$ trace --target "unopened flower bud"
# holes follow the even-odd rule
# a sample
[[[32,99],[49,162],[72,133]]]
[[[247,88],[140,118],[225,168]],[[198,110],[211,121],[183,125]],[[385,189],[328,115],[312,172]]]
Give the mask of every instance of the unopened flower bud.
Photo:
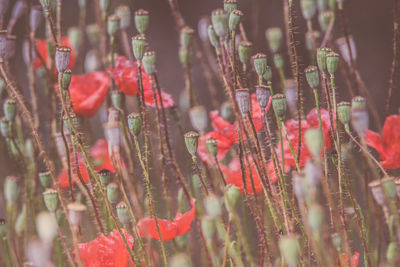
[[[41,172],[38,174],[39,178],[39,180],[41,184],[44,188],[50,188],[50,187],[52,183],[50,172],[51,171],[47,171],[45,172]]]
[[[243,17],[243,13],[239,10],[235,9],[234,11],[233,9],[229,16],[229,29],[233,32],[235,32],[236,31],[238,27],[242,17]]]
[[[107,185],[106,190],[108,201],[112,204],[116,204],[118,202],[119,198],[119,192],[118,185],[112,182]]]
[[[120,18],[116,15],[110,15],[107,19],[107,31],[108,35],[113,36],[117,33],[120,28]]]
[[[211,16],[212,24],[214,28],[215,32],[219,38],[225,38],[228,36],[228,32],[229,28],[228,29],[229,13],[222,9],[217,9],[213,11]]]
[[[351,60],[350,51],[345,37],[342,37],[336,40],[336,44],[339,50],[342,57],[347,64],[350,64]],[[349,36],[349,40],[351,52],[354,62],[355,61],[357,56],[357,52],[355,42],[353,37],[351,36]]]
[[[4,115],[7,120],[11,122],[14,121],[16,114],[16,102],[14,99],[10,98],[8,98],[4,103],[3,107]]]
[[[239,43],[238,50],[239,59],[242,64],[248,64],[249,61],[251,57],[252,51],[253,46],[251,42],[243,41]]]
[[[263,109],[264,109],[267,107],[270,97],[270,88],[269,86],[261,85],[257,85],[256,88],[256,96],[258,105]]]
[[[275,65],[277,69],[283,69],[284,65],[284,61],[282,56],[279,54],[274,54],[273,58],[274,64]]]
[[[319,69],[323,72],[325,72],[327,68],[327,61],[326,57],[328,53],[332,52],[331,48],[323,47],[317,49],[317,64]]]
[[[286,263],[290,266],[296,266],[298,260],[300,248],[297,237],[293,236],[284,236],[279,242],[279,246],[280,252],[283,257],[284,258]]]
[[[122,201],[116,206],[117,215],[120,222],[124,225],[129,223],[131,219],[129,213],[128,207],[126,203]]]
[[[4,182],[4,197],[8,204],[14,204],[17,202],[19,194],[18,178],[15,176],[7,176]]]
[[[333,74],[337,71],[339,62],[339,54],[335,53],[336,52],[331,52],[326,55],[326,59],[327,69],[330,74],[331,75],[335,75]]]
[[[187,48],[192,44],[195,32],[193,29],[187,26],[186,26],[181,30],[180,35],[180,43],[183,47]]]
[[[142,126],[142,120],[139,113],[132,113],[128,115],[127,119],[128,123],[128,127],[132,135],[137,136],[140,134]]]
[[[57,234],[57,230],[58,226],[55,218],[54,215],[48,212],[42,212],[37,215],[36,219],[36,223],[37,231],[39,236],[42,241],[50,243],[54,238]]]
[[[67,68],[69,64],[71,52],[71,48],[63,46],[58,46],[56,49],[55,60],[56,68],[59,73],[63,73]]]
[[[315,14],[317,9],[316,0],[301,0],[300,3],[301,8],[303,16],[305,20],[311,20]]]
[[[220,217],[222,212],[222,204],[220,200],[217,196],[210,194],[205,198],[204,203],[206,211],[206,212],[211,218],[216,219]]]
[[[210,154],[214,157],[216,157],[218,152],[218,141],[214,138],[210,138],[206,140],[206,142],[207,148]]]
[[[142,60],[145,53],[146,47],[146,39],[144,35],[137,35],[132,38],[132,45],[133,53],[136,59],[140,61]]]
[[[186,133],[185,132],[184,138],[187,150],[188,150],[189,154],[192,154],[190,155],[195,156],[197,151],[198,145],[199,134],[197,132],[191,131]]]
[[[350,103],[344,101],[337,104],[337,110],[339,121],[345,126],[349,124],[350,120]]]
[[[252,57],[254,68],[256,72],[259,77],[262,77],[265,71],[266,71],[267,65],[267,57],[265,54],[259,53]]]
[[[273,109],[277,117],[282,121],[284,121],[286,114],[287,105],[286,104],[286,98],[284,95],[280,94],[275,94],[272,98],[272,103]]]
[[[250,94],[249,89],[237,89],[235,92],[235,98],[238,104],[241,115],[244,117],[248,114],[250,107]]]
[[[143,62],[143,66],[147,74],[151,75],[155,73],[156,69],[156,53],[153,51],[147,51],[149,52],[145,52],[145,53],[142,60]]]
[[[323,144],[323,135],[320,129],[314,128],[309,128],[305,133],[305,141],[308,149],[314,157],[318,157],[320,155]]]
[[[137,31],[141,34],[145,34],[145,33],[148,28],[150,15],[148,11],[141,9],[140,9],[135,12],[134,21],[135,19],[135,24]]]
[[[317,205],[313,205],[309,208],[308,215],[308,223],[311,230],[316,233],[319,232],[320,232],[323,220],[323,212],[321,207]]]
[[[306,79],[310,88],[314,89],[318,88],[319,84],[319,72],[317,67],[315,66],[309,66],[304,70],[306,78]]]
[[[58,194],[58,193],[56,190],[52,189],[48,189],[44,192],[43,193],[43,198],[45,205],[48,210],[48,211],[53,213],[57,210],[59,201]]]
[[[67,209],[68,207],[69,215],[69,219],[72,225],[76,227],[78,227],[81,221],[83,213],[86,209],[86,206],[78,202],[75,202],[68,204]]]
[[[190,110],[189,115],[191,123],[194,129],[201,133],[204,133],[207,127],[208,123],[208,119],[207,112],[204,106],[199,105],[192,107]]]
[[[364,97],[360,96],[356,96],[352,98],[351,107],[352,108],[366,108],[366,99]]]
[[[237,203],[241,195],[240,190],[237,186],[230,184],[228,184],[225,189],[224,197],[225,205],[230,212],[232,210],[230,209],[235,209]]]
[[[215,233],[216,228],[214,220],[208,216],[206,216],[201,219],[201,228],[203,233],[206,240],[211,240],[213,237]]]
[[[339,234],[337,233],[335,233],[331,235],[331,238],[333,246],[339,251],[341,250],[342,242],[342,240]]]
[[[334,18],[334,13],[331,11],[324,11],[319,14],[318,18],[321,30],[323,31],[321,32],[326,32],[331,22]]]
[[[122,5],[120,6],[119,6],[115,9],[115,13],[120,19],[120,29],[126,29],[130,26],[131,14],[129,7],[130,6]]]
[[[364,135],[365,131],[369,128],[369,117],[368,112],[366,108],[359,107],[353,108],[352,106],[351,111],[351,123],[354,130],[360,135]]]
[[[277,53],[281,44],[282,36],[282,30],[278,27],[271,27],[266,30],[266,38],[268,42],[269,47],[272,53]]]
[[[224,0],[224,9],[228,14],[232,12],[233,10],[237,9],[237,0]]]

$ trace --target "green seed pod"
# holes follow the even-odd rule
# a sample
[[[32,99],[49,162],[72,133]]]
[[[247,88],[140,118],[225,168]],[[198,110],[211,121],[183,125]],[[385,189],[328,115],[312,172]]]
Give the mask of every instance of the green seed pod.
[[[192,154],[190,155],[195,156],[197,151],[198,145],[199,134],[197,132],[191,131],[186,133],[185,132],[184,138],[187,150],[188,150],[189,154]]]
[[[116,15],[110,15],[107,19],[107,31],[108,35],[113,36],[117,33],[120,28],[120,18]]]
[[[79,27],[70,27],[67,33],[68,39],[74,51],[78,51],[79,48],[81,44],[82,39],[82,35],[81,31]]]
[[[318,18],[321,30],[323,31],[321,32],[326,32],[327,28],[328,30],[329,25],[334,18],[334,13],[331,11],[324,11],[319,14]]]
[[[332,243],[335,248],[339,251],[341,250],[342,242],[342,240],[339,234],[337,233],[333,233],[331,236]]]
[[[141,9],[140,9],[135,12],[134,21],[135,19],[135,24],[137,31],[141,34],[145,34],[146,30],[148,29],[149,21],[149,12],[145,10]]]
[[[207,148],[210,154],[214,157],[216,157],[218,152],[218,141],[214,138],[209,138],[206,142]]]
[[[269,86],[261,85],[257,85],[256,88],[256,92],[257,102],[259,106],[263,109],[264,109],[267,107],[270,97],[270,88]]]
[[[185,48],[187,48],[192,44],[195,33],[194,29],[191,28],[187,26],[186,26],[181,30],[180,35],[180,45]]]
[[[101,169],[103,170],[98,171],[98,175],[102,186],[105,187],[109,184],[112,178],[112,172],[110,170],[106,169]]]
[[[133,136],[137,136],[140,134],[142,126],[142,120],[139,113],[132,113],[128,115],[127,119],[128,123],[128,127],[130,131]]]
[[[149,52],[145,52],[143,59],[143,66],[147,74],[151,75],[155,73],[156,71],[156,53],[153,51],[147,51]]]
[[[23,233],[27,226],[26,223],[27,219],[26,221],[27,212],[26,205],[24,204],[22,209],[20,213],[17,218],[16,222],[15,223],[15,231],[18,236],[21,236],[22,232]]]
[[[120,29],[124,29],[123,30],[127,29],[130,25],[131,16],[131,12],[129,8],[129,6],[124,5],[120,5],[122,6],[118,6],[115,10],[115,14],[120,18]]]
[[[63,90],[68,90],[69,88],[70,83],[71,81],[72,71],[70,69],[66,69],[62,75],[61,84],[61,86]]]
[[[319,69],[323,72],[325,72],[327,68],[327,64],[326,57],[328,53],[332,52],[331,48],[323,47],[317,49],[317,64]]]
[[[142,60],[145,53],[146,47],[146,39],[144,35],[137,35],[132,38],[132,47],[133,53],[135,57],[138,61],[140,61]]]
[[[224,9],[228,14],[232,12],[233,10],[237,9],[237,0],[224,0]]]
[[[239,10],[236,9],[232,11],[229,16],[229,29],[233,32],[235,32],[236,31],[238,27],[242,17],[243,17],[243,13]]]
[[[192,266],[190,258],[184,253],[179,253],[174,255],[173,255],[170,260],[169,266],[180,267],[190,267]]]
[[[242,64],[248,64],[250,60],[253,48],[253,44],[251,42],[243,41],[239,43],[238,50],[239,59]]]
[[[4,182],[4,196],[7,203],[8,204],[14,204],[17,202],[19,194],[18,178],[14,176],[7,176]]]
[[[284,236],[279,242],[279,247],[281,255],[283,256],[286,262],[289,266],[296,266],[298,261],[300,247],[298,242],[298,238],[294,236]]]
[[[212,194],[211,194],[207,196],[204,201],[204,205],[206,210],[207,215],[211,217],[212,219],[216,219],[220,217],[222,212],[222,204],[219,198],[216,196]]]
[[[259,77],[262,77],[265,72],[267,68],[267,57],[265,54],[259,53],[252,57],[253,63],[254,68],[256,72]]]
[[[8,228],[7,225],[6,220],[1,218],[0,221],[0,238],[5,239],[3,238],[7,237]]]
[[[330,74],[330,75],[334,75],[338,67],[339,61],[339,54],[338,54],[334,52],[330,52],[332,53],[328,53],[326,56],[327,69]]]
[[[269,47],[272,53],[277,53],[280,47],[282,38],[282,32],[280,28],[278,27],[271,27],[266,30],[266,38],[268,42]]]
[[[220,47],[219,39],[215,31],[213,26],[211,25],[209,25],[208,28],[208,37],[212,46],[216,49],[219,49]]]
[[[397,253],[398,248],[396,242],[390,242],[390,243],[387,249],[386,255],[386,259],[387,259],[389,263],[395,263],[395,262],[398,257],[398,251]]]
[[[237,102],[242,116],[245,117],[248,113],[250,109],[250,94],[249,89],[245,88],[247,89],[237,89],[235,92],[235,98]]]
[[[274,54],[273,58],[274,64],[275,65],[277,69],[283,69],[284,65],[284,61],[282,56],[279,54]]]
[[[305,35],[305,44],[308,51],[310,51],[310,52],[314,50],[313,45],[313,39],[318,42],[318,40],[321,36],[321,35],[319,31],[315,31],[309,32],[308,30]]]
[[[216,228],[215,221],[211,218],[208,216],[204,216],[201,220],[201,228],[203,233],[206,240],[211,240],[213,237],[215,233]]]
[[[192,64],[193,52],[190,48],[188,49],[184,47],[181,47],[179,50],[179,55],[180,61],[184,68],[189,68]]]
[[[229,15],[225,10],[221,9],[217,9],[213,11],[211,16],[212,24],[214,28],[215,32],[219,38],[225,38],[228,36],[229,30],[228,23],[229,25]]]
[[[41,172],[38,174],[39,178],[39,180],[41,184],[44,188],[50,188],[52,184],[51,175],[50,176],[50,171],[45,171],[47,172]]]
[[[312,89],[316,89],[319,85],[319,75],[318,68],[315,66],[309,66],[304,70],[306,78],[306,79],[309,85]]]
[[[228,184],[225,189],[224,198],[225,205],[230,212],[232,210],[230,209],[235,209],[236,206],[241,194],[240,191],[240,189],[234,185],[230,184]]]
[[[70,61],[71,49],[71,48],[64,46],[58,46],[57,48],[56,46],[55,60],[56,68],[58,72],[58,73],[62,73],[66,70],[68,66]]]
[[[350,121],[350,103],[348,102],[342,101],[344,102],[340,102],[337,106],[337,110],[339,121],[344,125],[348,125]]]
[[[55,190],[51,189],[47,189],[44,193],[43,191],[43,198],[45,205],[48,210],[48,211],[53,213],[57,210],[59,201],[58,194],[59,193]]]
[[[364,97],[360,96],[356,96],[352,98],[351,108],[352,107],[353,108],[366,108],[366,99]]]
[[[124,101],[124,97],[123,93],[118,90],[113,90],[111,93],[111,98],[113,107],[114,107],[118,109],[122,109]]]
[[[99,1],[100,9],[103,13],[106,13],[110,5],[110,0],[101,0]]]
[[[189,112],[189,115],[191,123],[194,129],[201,133],[204,133],[207,127],[208,123],[208,117],[207,112],[204,106],[198,105],[193,107],[192,107]]]
[[[107,197],[110,203],[112,204],[116,204],[118,202],[119,198],[119,192],[118,185],[112,182],[113,183],[109,183],[106,188],[107,193]]]
[[[316,13],[317,8],[316,1],[317,0],[301,0],[300,3],[302,11],[303,17],[307,20],[311,20]]]
[[[131,220],[129,212],[128,207],[125,202],[121,201],[116,207],[117,215],[120,222],[124,225],[128,224]]]
[[[86,210],[86,206],[78,202],[69,203],[67,207],[69,211],[69,220],[72,225],[76,227],[78,227],[81,221],[82,216],[84,211]]]
[[[312,232],[316,233],[320,232],[323,221],[323,212],[321,207],[317,205],[313,205],[309,208],[308,215],[308,222],[310,229],[311,227]]]
[[[324,140],[323,139],[323,135],[319,128],[309,128],[305,133],[305,142],[307,146],[308,149],[314,157],[318,157],[320,155],[322,147],[323,147]]]
[[[41,212],[37,215],[36,220],[36,229],[39,236],[42,241],[46,243],[51,243],[56,235],[57,235],[57,231],[58,227],[56,219],[54,215],[48,212]]]
[[[14,99],[10,98],[9,98],[4,102],[3,109],[5,118],[10,122],[14,121],[16,114],[16,102]]]
[[[233,118],[234,113],[232,105],[229,101],[226,101],[222,103],[220,111],[221,117],[225,120],[231,122]]]
[[[6,139],[11,137],[12,135],[12,130],[10,126],[10,122],[5,118],[1,118],[0,121],[0,130],[3,137],[6,138]]]
[[[280,94],[275,94],[272,98],[272,106],[275,113],[278,118],[282,121],[284,121],[286,114],[287,105],[286,102],[286,98],[284,95]]]

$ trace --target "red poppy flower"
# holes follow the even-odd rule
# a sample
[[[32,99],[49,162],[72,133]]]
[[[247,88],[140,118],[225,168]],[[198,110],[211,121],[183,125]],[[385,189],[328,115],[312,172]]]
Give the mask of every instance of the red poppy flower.
[[[110,81],[108,76],[103,72],[92,72],[92,73],[81,75],[72,75],[69,90],[71,97],[71,99],[75,113],[82,116],[89,117],[93,116],[101,106],[107,94],[108,89],[110,85]]]
[[[82,262],[85,267],[133,267],[134,265],[131,260],[129,254],[127,250],[124,242],[119,232],[115,229],[107,236],[102,234],[95,239],[91,241],[86,243],[82,243],[78,244],[78,248]],[[134,240],[132,236],[127,233],[123,228],[122,230],[125,238],[130,247],[132,247]]]
[[[311,158],[311,154],[306,146],[304,138],[304,134],[308,129],[313,128],[319,128],[318,118],[318,114],[315,108],[308,113],[306,120],[302,120],[301,125],[301,156],[299,160],[299,166],[301,167],[305,166],[307,159]],[[299,129],[298,120],[291,119],[286,121],[285,125],[290,143],[296,155],[298,151],[298,139]],[[330,120],[328,111],[324,109],[321,109],[321,115],[322,127],[325,143],[326,150],[329,150],[331,146],[329,138],[329,132],[331,128]],[[295,162],[292,155],[289,144],[287,141],[286,136],[283,134],[285,164],[295,167]],[[281,157],[281,148],[279,142],[276,149],[280,159]]]
[[[180,236],[192,230],[190,226],[195,216],[195,205],[196,199],[191,199],[191,210],[183,214],[178,212],[173,220],[173,221],[162,219],[157,219],[161,235],[163,241],[168,241],[178,236]],[[158,240],[160,239],[158,233],[155,219],[151,218],[144,218],[139,221],[137,225],[141,237],[150,237]]]
[[[400,115],[391,115],[386,118],[382,132],[382,137],[377,133],[370,130],[367,130],[365,135],[367,144],[375,149],[379,154],[382,161],[379,163],[386,169],[395,169],[400,168]]]
[[[80,173],[80,175],[85,183],[89,181],[89,174],[86,168],[86,166],[81,158],[79,156],[78,163],[78,169],[74,156],[71,159],[71,173],[73,177],[71,177],[71,184],[74,185],[75,183],[74,179],[75,179],[80,182],[79,175]],[[58,180],[60,187],[64,189],[69,188],[69,180],[68,171],[65,167],[60,173],[58,176]],[[79,168],[79,173],[78,175],[78,170]]]
[[[135,96],[139,93],[137,78],[139,74],[139,69],[137,63],[128,60],[124,57],[118,57],[114,68],[109,68],[108,72],[114,80],[116,84],[121,91],[127,95]],[[145,103],[150,106],[155,107],[154,99],[152,91],[149,77],[142,67],[143,87],[144,94],[145,98]],[[172,96],[166,93],[162,92],[162,98],[164,107],[166,108],[173,107],[174,103]]]
[[[346,253],[342,253],[343,260],[346,264],[346,266],[351,267],[357,267],[359,262],[359,255],[361,255],[357,252],[355,252],[351,258],[350,261],[350,266],[348,260],[347,255]],[[342,262],[340,260],[340,263],[341,267],[343,267],[344,266]]]
[[[47,40],[45,39],[38,39],[36,43],[36,47],[39,54],[47,64],[48,60],[48,47]],[[68,67],[70,69],[72,69],[75,63],[75,54],[73,50],[71,50],[71,55]],[[61,40],[61,44],[64,46],[71,47],[71,45],[68,38],[66,37],[62,37]],[[41,60],[37,57],[36,57],[34,61],[34,68],[36,69],[42,66],[43,64]]]

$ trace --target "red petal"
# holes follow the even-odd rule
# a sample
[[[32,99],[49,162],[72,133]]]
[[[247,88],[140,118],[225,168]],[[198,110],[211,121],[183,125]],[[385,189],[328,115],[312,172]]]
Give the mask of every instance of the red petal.
[[[357,267],[359,262],[359,255],[361,255],[357,252],[355,252],[351,259],[351,264],[350,262],[351,267]]]
[[[228,139],[217,132],[208,132],[204,137],[199,139],[198,149],[197,152],[201,159],[205,162],[212,164],[214,161],[208,151],[208,149],[205,143],[205,141],[209,139],[209,138],[213,138],[217,140],[218,151],[217,156],[217,160],[220,161],[224,158],[232,146],[233,144],[232,140]]]
[[[68,170],[64,168],[58,176],[58,180],[60,187],[64,189],[69,188],[69,181]],[[89,174],[84,163],[80,161],[78,165],[79,167],[79,172],[84,182],[88,182],[89,180]],[[80,181],[76,167],[76,163],[71,163],[72,168],[71,173],[71,174],[75,176],[71,178],[71,184],[74,185],[75,183],[74,178],[78,181]]]
[[[144,88],[144,92],[145,100],[146,105],[153,107],[155,107],[155,103],[152,90],[149,88]],[[173,106],[174,106],[174,101],[171,95],[162,91],[161,90],[161,95],[163,103],[163,107],[165,108],[169,108]],[[159,107],[161,107],[159,99],[158,92],[156,92],[157,102]]]
[[[367,145],[372,147],[380,153],[381,158],[384,159],[386,158],[383,152],[383,146],[381,138],[379,134],[370,130],[368,130],[365,132],[365,136]]]
[[[391,146],[396,144],[400,144],[400,115],[391,115],[386,118],[382,132],[382,141],[385,147],[386,146]]]
[[[184,214],[177,213],[174,219],[174,222],[177,226],[177,231],[176,236],[180,236],[192,230],[191,225],[191,224],[195,217],[195,205],[196,199],[192,199],[191,202],[191,206],[192,206],[191,210],[187,212]]]
[[[100,139],[98,140],[97,140],[93,147],[91,149],[91,154],[95,165],[97,170],[107,169],[108,170],[112,172],[114,172],[114,166],[110,157],[108,150],[108,144],[106,140],[104,139]]]

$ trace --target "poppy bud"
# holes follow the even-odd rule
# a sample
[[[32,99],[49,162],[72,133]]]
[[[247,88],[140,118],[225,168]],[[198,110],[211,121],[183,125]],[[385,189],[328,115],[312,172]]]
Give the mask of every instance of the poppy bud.
[[[224,101],[226,102],[222,103],[220,111],[221,115],[222,118],[227,121],[231,122],[233,117],[234,113],[232,105],[229,101]]]
[[[145,10],[141,9],[140,9],[135,12],[134,21],[135,19],[135,24],[137,31],[141,34],[145,34],[146,30],[148,29],[149,21],[149,12]]]
[[[246,64],[249,62],[252,52],[253,48],[253,46],[251,42],[243,41],[239,43],[238,50],[239,59],[241,63],[245,65]]]
[[[229,17],[229,13],[222,9],[217,9],[213,11],[211,17],[212,24],[214,28],[216,35],[220,38],[226,38],[228,35],[228,29],[229,31],[228,25]]]
[[[207,196],[204,201],[204,205],[206,210],[207,215],[214,219],[216,219],[220,217],[222,212],[222,207],[220,199],[216,196],[212,194],[211,194]]]
[[[208,37],[212,46],[216,49],[218,50],[220,47],[220,45],[218,37],[214,29],[213,25],[209,25],[208,30]]]
[[[5,30],[0,30],[0,59],[5,59],[7,51],[7,31]]]
[[[228,14],[232,12],[233,10],[237,9],[237,0],[224,0],[224,9]]]
[[[235,93],[235,97],[237,102],[242,116],[244,117],[248,114],[250,107],[250,96],[249,89],[237,89]]]
[[[228,184],[225,188],[224,198],[225,204],[225,205],[229,211],[230,211],[235,208],[238,201],[241,195],[240,190],[237,186],[230,184]]]
[[[18,178],[14,176],[7,176],[4,182],[4,196],[7,203],[8,204],[13,204],[17,202],[19,194]]]
[[[388,261],[389,262],[393,264],[396,260],[398,258],[397,247],[398,249],[396,242],[392,241],[394,242],[390,242],[388,247],[387,250],[386,254],[386,258]],[[390,266],[389,264],[388,266]]]
[[[316,0],[301,0],[300,3],[301,8],[303,16],[305,19],[306,20],[311,20],[315,14],[317,9]]]
[[[11,122],[14,121],[14,120],[16,116],[16,102],[14,99],[10,98],[9,98],[4,102],[3,107],[4,115],[7,120]]]
[[[214,220],[208,216],[204,216],[201,220],[201,228],[203,233],[206,240],[211,240],[213,237],[215,233],[216,228]]]
[[[40,183],[41,183],[42,187],[46,188],[50,188],[50,187],[52,183],[51,177],[50,175],[50,171],[45,171],[47,172],[41,172],[38,174]]]
[[[305,142],[307,146],[308,149],[314,157],[318,157],[320,155],[323,144],[323,135],[320,129],[314,128],[309,128],[305,133]]]
[[[102,186],[105,187],[110,183],[112,177],[112,172],[110,170],[106,169],[101,169],[103,170],[98,171],[98,175]]]
[[[210,154],[214,157],[216,157],[218,152],[218,141],[214,138],[210,138],[206,140],[206,142],[207,148]]]
[[[123,100],[124,96],[119,90],[113,90],[111,93],[111,98],[113,107],[120,109],[122,109],[123,104]]]
[[[190,258],[184,253],[179,253],[172,256],[170,261],[169,266],[180,267],[190,267],[192,266]]]
[[[265,54],[259,53],[252,57],[254,68],[256,72],[259,77],[262,77],[265,71],[266,71],[267,65],[267,57]]]
[[[110,0],[100,0],[99,2],[100,10],[104,13],[106,13],[108,9],[110,4]]]
[[[69,203],[67,207],[69,211],[69,218],[70,222],[73,226],[78,227],[80,223],[83,213],[86,209],[86,206],[78,202]]]
[[[86,31],[89,41],[93,46],[98,45],[100,36],[100,32],[99,27],[97,24],[91,24],[87,26],[86,27]]]
[[[4,117],[0,119],[0,130],[3,137],[6,138],[6,139],[11,137],[12,135],[12,130],[10,126],[10,122],[5,118]]]
[[[132,135],[137,137],[140,133],[142,126],[142,120],[139,113],[132,113],[128,115],[127,119],[128,123],[128,127]]]
[[[8,35],[6,41],[6,55],[5,55],[8,60],[14,57],[15,53],[16,40],[16,36],[12,35]]]
[[[44,193],[43,191],[43,197],[45,205],[49,212],[50,212],[54,213],[57,209],[59,200],[58,197],[58,192],[55,190],[51,189],[47,189]]]
[[[308,51],[312,51],[313,53],[313,40],[318,40],[320,37],[320,32],[316,31],[309,32],[308,30],[305,35],[305,44]]]
[[[120,18],[116,15],[110,15],[107,19],[107,32],[110,36],[114,36],[120,28]]]
[[[347,64],[350,64],[351,59],[350,55],[350,51],[348,48],[347,42],[345,37],[342,37],[338,39],[337,38],[336,43],[337,45],[341,55],[344,60]],[[355,61],[357,56],[357,52],[355,42],[353,37],[351,36],[349,36],[349,40],[351,52],[354,61]]]
[[[315,204],[311,206],[308,211],[308,222],[309,226],[312,231],[312,232],[316,233],[320,232],[323,221],[323,213],[322,208],[318,205]]]
[[[71,48],[63,46],[59,46],[56,48],[55,61],[55,62],[58,73],[63,73],[67,68],[69,64],[71,52]]]
[[[130,24],[131,14],[129,7],[125,5],[120,5],[122,6],[118,6],[115,10],[115,14],[120,18],[120,28],[125,30],[126,29],[128,28]]]
[[[229,16],[229,29],[233,32],[235,32],[236,31],[238,27],[242,17],[243,17],[243,13],[239,10],[235,9],[234,11],[233,9]]]
[[[187,26],[186,26],[181,30],[180,35],[180,45],[184,47],[185,48],[187,48],[192,44],[195,32],[193,29]]]
[[[350,120],[350,103],[344,101],[337,104],[337,110],[339,121],[345,126],[349,124]]]
[[[145,70],[147,74],[151,75],[155,73],[156,69],[156,53],[153,51],[148,51],[150,52],[145,52],[143,59],[143,65]]]
[[[360,96],[355,96],[357,97],[353,97],[352,100],[351,107],[354,108],[366,108],[366,101],[364,97]]]
[[[138,61],[140,61],[142,60],[145,53],[146,47],[146,39],[144,35],[137,35],[132,38],[132,47],[133,53],[135,57]]]
[[[319,86],[319,75],[318,68],[315,66],[309,66],[304,70],[306,78],[306,79],[310,87],[310,88],[315,89]]]
[[[330,74],[330,75],[334,75],[338,67],[339,61],[339,54],[335,53],[336,52],[331,52],[326,55],[326,59],[327,69]]]
[[[327,62],[326,57],[328,53],[332,52],[331,48],[323,47],[317,49],[317,64],[319,69],[323,72],[325,72],[327,68]]]
[[[121,201],[116,207],[117,215],[120,222],[124,225],[128,224],[130,221],[130,217],[128,207],[125,202]]]
[[[7,11],[9,4],[9,0],[1,0],[0,3],[0,17],[3,17]]]
[[[325,33],[329,26],[329,25],[334,18],[334,13],[331,11],[323,11],[325,12],[321,12],[318,17],[321,30]]]
[[[55,218],[54,215],[48,212],[41,212],[37,215],[36,220],[36,229],[38,234],[40,238],[43,242],[50,243],[54,238],[57,234],[57,230],[58,226]]]
[[[179,56],[181,63],[182,64],[184,68],[188,68],[192,63],[192,59],[193,53],[191,49],[188,49],[184,47],[180,47],[179,52]]]
[[[191,131],[186,133],[185,132],[184,138],[187,150],[188,150],[189,154],[191,154],[193,157],[196,154],[198,146],[198,141],[199,135],[197,132]]]
[[[7,227],[6,220],[1,218],[0,218],[0,238],[4,239],[5,238],[7,237]]]
[[[275,68],[282,69],[283,69],[284,65],[284,61],[282,56],[279,54],[274,54],[273,58],[274,64],[277,67]]]
[[[257,85],[256,88],[256,92],[257,102],[259,106],[263,109],[265,109],[269,101],[270,95],[270,88],[269,86],[261,85]]]
[[[15,224],[15,231],[18,236],[20,236],[26,228],[27,227],[26,223],[26,219],[27,213],[26,205],[24,204],[21,211],[18,215]]]
[[[268,65],[267,64],[266,70],[263,75],[263,77],[266,81],[270,82],[272,78],[272,70],[270,66]]]
[[[118,202],[119,198],[119,192],[118,185],[112,182],[107,185],[106,190],[108,201],[112,204],[116,204]]]
[[[368,112],[366,108],[359,107],[353,108],[352,106],[351,111],[351,123],[354,130],[360,135],[364,135],[365,131],[368,129],[369,125],[369,117]]]
[[[55,0],[40,0],[39,1],[41,5],[45,11],[50,9],[52,4],[53,3],[51,2]]]
[[[206,129],[208,124],[208,119],[207,112],[204,106],[198,105],[193,107],[192,107],[189,112],[189,115],[191,123],[194,129],[201,133],[205,132]]]
[[[277,117],[282,121],[284,121],[286,113],[286,98],[284,95],[280,94],[275,94],[272,98],[272,103],[273,109]]]
[[[62,75],[61,84],[61,86],[63,90],[67,90],[69,89],[70,81],[71,83],[72,71],[70,69],[66,69]]]
[[[299,255],[299,249],[300,249],[297,237],[293,236],[284,236],[279,242],[279,246],[280,252],[283,257],[284,258],[286,263],[290,266],[297,266],[297,263]]]
[[[332,243],[335,248],[339,251],[341,250],[342,242],[342,240],[339,234],[337,233],[333,233],[331,236]]]
[[[277,53],[281,44],[282,36],[282,32],[280,28],[278,27],[271,27],[266,30],[266,38],[268,42],[269,47],[272,53]]]

